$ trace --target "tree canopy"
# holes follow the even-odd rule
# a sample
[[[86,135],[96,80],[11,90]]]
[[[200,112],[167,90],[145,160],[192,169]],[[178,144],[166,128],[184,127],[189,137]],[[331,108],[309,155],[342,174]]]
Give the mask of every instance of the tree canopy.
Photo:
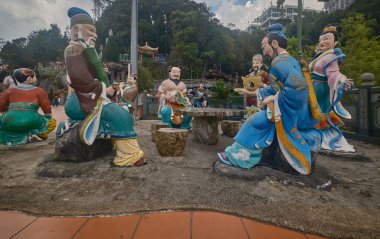
[[[68,37],[62,34],[58,26],[54,24],[51,24],[49,29],[38,30],[31,32],[27,38],[18,38],[11,41],[5,42],[2,47],[0,53],[0,57],[2,61],[8,64],[13,68],[22,67],[32,67],[39,62],[46,63],[50,61],[55,61],[58,59],[62,60],[64,50],[68,43]]]
[[[244,75],[249,68],[252,55],[260,51],[260,47],[256,36],[240,30],[233,30],[223,25],[214,16],[210,9],[203,3],[197,3],[193,1],[171,0],[139,0],[139,23],[138,42],[141,46],[147,42],[150,46],[159,48],[159,52],[165,55],[168,60],[168,65],[176,65],[182,68],[182,73],[184,78],[201,78],[208,68],[215,68],[220,69],[230,74],[237,72]],[[98,44],[104,44],[109,29],[112,29],[121,47],[122,53],[128,53],[130,48],[130,20],[131,5],[130,1],[116,0],[104,8],[102,15],[97,23],[98,35]]]

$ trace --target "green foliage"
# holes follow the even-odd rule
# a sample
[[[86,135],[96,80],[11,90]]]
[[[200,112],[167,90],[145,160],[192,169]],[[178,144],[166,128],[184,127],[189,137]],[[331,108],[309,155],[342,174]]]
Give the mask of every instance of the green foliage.
[[[54,89],[64,89],[65,87],[62,83],[61,78],[65,73],[65,72],[58,70],[50,68],[39,67],[35,69],[34,68],[36,75],[37,79],[37,83],[36,85],[46,90],[50,89],[49,93],[53,94]]]
[[[182,78],[201,78],[211,69],[232,75],[236,72],[240,75],[245,75],[250,67],[252,55],[261,53],[260,43],[266,31],[255,30],[252,34],[238,30],[233,26],[227,27],[221,24],[206,4],[193,1],[173,0],[140,0],[138,5],[139,19],[139,45],[144,45],[146,41],[150,46],[159,48],[159,52],[166,56],[169,64],[181,66],[182,72]],[[342,71],[355,80],[364,71],[373,72],[380,81],[378,66],[378,38],[373,36],[380,34],[380,10],[379,6],[380,0],[357,0],[345,11],[337,11],[331,14],[326,12],[314,13],[305,13],[303,20],[303,56],[309,60],[314,53],[315,45],[318,41],[322,28],[328,24],[341,22],[344,18],[353,17],[353,13],[363,13],[365,26],[372,30],[368,32],[360,30],[354,35],[357,22],[350,22],[352,35],[347,26],[342,25],[345,30],[341,35],[342,46],[347,58],[346,62],[342,65]],[[23,67],[32,67],[38,62],[46,63],[63,57],[63,52],[68,43],[67,37],[62,35],[57,25],[51,25],[49,29],[33,31],[28,37],[5,42],[0,39],[0,57],[3,62],[9,64],[10,68]],[[96,9],[103,10],[101,15],[96,24],[98,37],[97,48],[101,45],[105,46],[103,55],[106,60],[117,61],[119,53],[129,53],[130,47],[131,1],[119,0],[93,0]],[[286,32],[289,39],[289,51],[293,56],[297,56],[295,48],[296,22],[291,23],[287,20],[281,20],[286,27]],[[166,72],[153,65],[143,65],[150,73],[149,79],[158,79],[166,76]],[[108,45],[106,39],[111,28],[114,34]],[[358,38],[365,39],[359,48]],[[374,18],[377,22],[370,20]],[[354,59],[357,64],[353,63]]]
[[[27,38],[19,38],[11,41],[11,42],[7,41],[3,46],[0,53],[0,57],[2,60],[2,62],[9,64],[10,68],[14,68],[12,69],[18,68],[21,66],[28,66],[28,63],[26,59],[28,58],[25,50],[27,45]]]
[[[375,35],[380,35],[380,0],[356,0],[349,8],[348,10],[349,14],[356,13],[360,13],[368,20],[373,20],[375,24],[372,27],[373,30]]]
[[[139,45],[144,45],[146,41],[150,46],[159,48],[159,52],[167,56],[168,64],[180,66],[182,70],[182,78],[201,78],[208,69],[217,68],[229,74],[237,72],[241,75],[245,74],[249,68],[252,56],[254,54],[260,53],[260,43],[264,34],[261,30],[252,34],[238,30],[233,30],[222,25],[214,16],[210,9],[203,3],[197,3],[193,1],[171,0],[163,0],[157,1],[139,0]],[[97,24],[98,40],[99,45],[104,43],[109,30],[112,29],[120,44],[123,53],[129,52],[130,46],[130,22],[131,2],[122,0],[115,0],[105,8],[103,14],[100,18]]]
[[[218,103],[222,103],[223,102],[229,97],[231,90],[232,89],[227,88],[224,83],[223,80],[217,80],[215,86],[211,89],[212,95],[212,96]]]
[[[28,60],[33,64],[37,62],[41,62],[45,63],[51,61],[56,61],[58,58],[63,59],[63,52],[68,43],[68,39],[62,36],[61,32],[57,25],[54,24],[50,25],[50,29],[46,29],[32,32],[28,37],[28,43],[26,49],[28,56],[33,56],[33,58]]]
[[[342,20],[342,26],[341,39],[346,44],[342,47],[343,51],[346,55],[346,60],[341,67],[341,71],[347,75],[348,77],[353,79],[356,85],[360,84],[360,77],[363,73],[368,72],[375,74],[378,86],[380,82],[380,36],[374,36],[373,30],[369,27],[375,25],[375,20],[370,21],[365,19],[364,15],[357,13]]]
[[[41,79],[45,79],[54,80],[56,77],[60,72],[61,71],[49,68],[39,68],[35,70],[38,75],[39,78]]]
[[[288,38],[288,45],[287,50],[291,56],[295,57],[296,58],[298,57],[297,40],[295,37],[290,37],[292,38]]]
[[[223,26],[204,3],[197,3],[193,1],[171,0],[161,0],[157,1],[145,0],[139,0],[139,19],[139,45],[144,45],[146,41],[150,46],[159,48],[159,52],[164,54],[172,65],[179,65],[182,69],[182,78],[202,78],[205,72],[210,69],[219,69],[224,72],[231,75],[237,72],[241,75],[245,75],[250,66],[252,54],[260,53],[260,42],[265,32],[259,31],[252,34]],[[22,66],[34,66],[36,62],[46,63],[50,61],[55,61],[57,57],[63,58],[63,51],[68,42],[67,36],[61,36],[58,28],[52,25],[50,29],[35,31],[27,38],[20,38],[10,42],[0,43],[3,47],[0,53],[0,58],[6,63],[10,64],[12,68]],[[120,53],[129,53],[130,49],[131,1],[117,0],[93,0],[96,9],[104,10],[96,23],[98,39],[96,47],[104,45],[104,59],[117,61],[117,54],[109,52],[116,50]],[[113,30],[113,37],[118,46],[112,47],[106,45],[109,29]]]
[[[144,65],[139,64],[138,67],[138,81],[137,79],[138,87],[139,91],[147,90],[152,88],[154,79],[153,79],[152,75],[147,67],[142,66]]]
[[[314,45],[308,45],[303,47],[303,49],[302,53],[303,59],[307,60],[308,59],[312,59],[315,54],[316,48],[318,44],[318,43]]]
[[[46,63],[50,61],[56,61],[57,58],[62,59],[63,57],[63,52],[68,42],[68,38],[62,35],[57,25],[51,24],[49,29],[46,29],[34,31],[26,38],[20,38],[9,41],[6,42],[1,49],[0,53],[0,57],[2,61],[8,64],[13,68],[24,67],[29,67],[33,68],[36,63],[39,62]]]
[[[68,88],[63,84],[62,79],[65,76],[66,72],[64,71],[59,71],[57,75],[55,76],[53,86],[55,87],[53,88],[59,89],[63,89]]]
[[[117,62],[119,59],[119,55],[121,52],[119,45],[115,36],[110,36],[112,37],[109,37],[105,47],[103,51],[103,56],[102,56],[105,61],[112,61]]]

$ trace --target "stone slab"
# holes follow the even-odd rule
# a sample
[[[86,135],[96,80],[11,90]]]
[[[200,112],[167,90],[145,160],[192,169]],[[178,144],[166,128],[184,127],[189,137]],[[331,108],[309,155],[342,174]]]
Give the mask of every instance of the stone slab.
[[[184,115],[188,115],[196,117],[200,116],[201,117],[216,117],[220,118],[227,117],[240,116],[244,116],[245,110],[229,109],[219,108],[215,108],[205,107],[203,108],[202,108],[181,109],[181,111]]]
[[[358,151],[353,153],[345,152],[336,152],[328,150],[321,150],[320,149],[319,154],[322,155],[329,157],[332,157],[343,160],[348,160],[352,161],[365,162],[371,161],[371,159],[362,152]]]

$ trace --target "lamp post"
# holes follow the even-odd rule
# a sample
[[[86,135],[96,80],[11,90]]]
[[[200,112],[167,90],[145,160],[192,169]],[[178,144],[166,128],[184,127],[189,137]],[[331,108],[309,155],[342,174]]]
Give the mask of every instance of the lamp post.
[[[132,4],[131,25],[131,50],[130,65],[132,67],[128,70],[131,70],[127,73],[130,75],[133,73],[137,75],[136,80],[136,84],[138,88],[138,66],[137,68],[138,60],[137,49],[138,29],[138,0],[132,0]],[[137,96],[134,103],[136,111],[134,113],[134,117],[136,120],[137,116],[138,98]]]
[[[138,0],[132,0],[132,7],[131,26],[131,59],[130,57],[131,65],[131,73],[136,73],[137,75],[137,66],[138,62],[137,49],[138,27],[137,21],[138,19],[138,10],[137,12],[138,4]]]
[[[302,50],[302,0],[298,0],[298,6],[297,23],[297,47],[299,54],[299,58],[301,58]]]

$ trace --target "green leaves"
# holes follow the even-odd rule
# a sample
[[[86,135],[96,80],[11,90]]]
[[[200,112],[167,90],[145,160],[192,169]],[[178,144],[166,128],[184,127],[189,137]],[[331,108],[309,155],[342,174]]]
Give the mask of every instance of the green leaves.
[[[63,59],[63,52],[68,43],[68,38],[62,35],[57,25],[51,24],[49,29],[45,29],[34,31],[26,38],[21,38],[15,39],[10,42],[9,41],[4,44],[0,52],[0,58],[6,63],[12,66],[12,68],[21,67],[29,67],[34,68],[34,66],[37,62],[41,62],[46,63],[50,61],[56,61],[58,58]]]
[[[346,54],[346,60],[341,66],[341,71],[349,77],[353,79],[356,85],[360,85],[360,77],[363,73],[368,72],[375,74],[378,86],[380,82],[380,37],[374,35],[373,30],[369,27],[374,25],[375,21],[366,20],[363,14],[356,13],[342,20],[342,27],[341,38],[344,43],[342,48],[344,53]]]
[[[227,88],[224,83],[223,80],[217,80],[215,86],[211,89],[212,93],[212,96],[216,99],[217,103],[219,103],[223,102],[229,97],[231,90],[232,89]]]
[[[103,60],[108,61],[112,61],[117,62],[119,59],[119,55],[121,52],[119,45],[115,36],[110,36],[112,37],[109,37],[107,42],[103,51]]]

